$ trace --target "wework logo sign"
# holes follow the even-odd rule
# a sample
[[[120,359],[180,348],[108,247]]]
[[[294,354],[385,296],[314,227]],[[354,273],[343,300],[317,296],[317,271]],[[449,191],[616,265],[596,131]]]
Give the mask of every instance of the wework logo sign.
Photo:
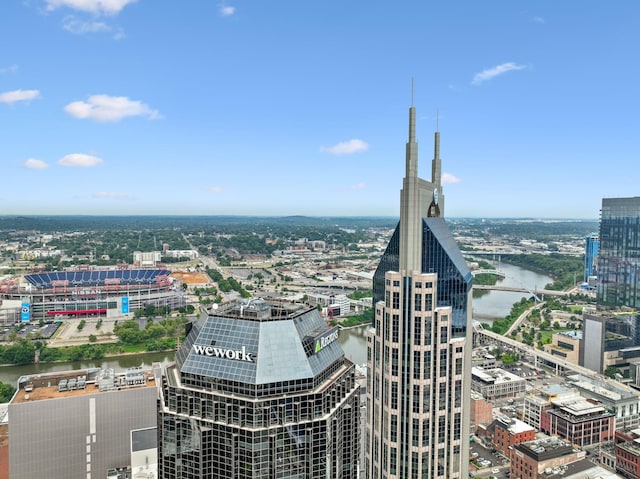
[[[203,346],[194,344],[192,348],[195,353],[199,355],[203,355],[211,357],[223,358],[250,362],[254,362],[254,360],[251,352],[246,352],[245,346],[238,350],[228,349],[211,346]]]

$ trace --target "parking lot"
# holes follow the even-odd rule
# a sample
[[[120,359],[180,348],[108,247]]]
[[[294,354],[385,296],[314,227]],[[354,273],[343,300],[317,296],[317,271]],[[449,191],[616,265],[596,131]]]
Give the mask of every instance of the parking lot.
[[[473,466],[470,467],[470,476],[481,478],[496,477],[499,479],[504,479],[508,478],[509,464],[508,460],[499,452],[484,443],[480,438],[474,437],[474,441],[470,446],[470,456],[472,464],[476,464],[480,467],[475,471]]]
[[[36,323],[32,324],[28,323],[11,326],[4,326],[0,331],[0,341],[7,342],[12,340],[27,339],[48,339],[52,337],[59,328],[60,324],[52,321],[41,325]]]

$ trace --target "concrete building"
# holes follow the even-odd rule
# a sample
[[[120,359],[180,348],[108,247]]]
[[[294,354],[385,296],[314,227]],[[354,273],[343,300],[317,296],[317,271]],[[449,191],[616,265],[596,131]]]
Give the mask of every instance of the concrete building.
[[[301,479],[356,479],[360,449],[360,407],[355,365],[346,358],[337,340],[339,332],[338,328],[329,328],[317,310],[302,304],[251,299],[232,302],[212,310],[191,325],[174,363],[164,370],[158,409],[158,434],[159,476],[164,479],[265,478]]]
[[[571,375],[567,377],[568,384],[577,391],[582,397],[600,402],[606,409],[615,415],[615,424],[616,430],[624,430],[640,428],[640,391],[634,389],[626,385],[616,381],[604,378],[598,379],[581,375]]]
[[[18,383],[18,390],[9,405],[9,469],[11,479],[30,479],[41,477],[51,479],[67,479],[71,478],[104,479],[110,469],[131,465],[132,440],[131,431],[156,427],[156,409],[157,391],[154,372],[134,368],[122,373],[100,369],[78,370],[21,377]]]
[[[134,251],[133,256],[133,264],[138,267],[155,267],[157,263],[161,261],[161,251],[152,251],[148,252]]]
[[[174,258],[184,258],[195,259],[199,257],[199,252],[195,250],[175,250],[167,249],[162,252],[162,256]]]
[[[488,369],[484,369],[480,367],[473,367],[471,373],[471,389],[477,392],[487,399],[491,400],[506,397],[514,397],[520,395],[526,391],[526,380],[501,368]]]
[[[638,321],[638,314],[634,311],[628,309],[623,311],[613,311],[605,308],[591,313],[584,313],[583,318],[583,341],[581,349],[580,365],[602,374],[609,366],[619,369],[621,373],[631,367],[631,362],[640,358],[640,325]]]
[[[405,175],[400,196],[400,220],[374,274],[374,324],[368,335],[367,434],[366,477],[370,479],[395,478],[468,478],[470,409],[462,404],[470,395],[471,340],[466,337],[471,330],[471,286],[472,276],[444,219],[444,199],[441,188],[440,134],[436,132],[431,182],[418,177],[418,147],[415,135],[416,111],[412,105],[409,112],[409,137],[406,147]]]
[[[580,347],[582,339],[582,331],[567,331],[565,332],[554,333],[552,336],[552,344],[544,344],[544,351],[552,355],[560,357],[571,363],[578,365],[580,364]]]
[[[540,419],[543,412],[552,408],[552,401],[563,398],[576,397],[576,391],[561,385],[551,385],[540,389],[534,394],[529,395],[524,398],[523,407],[523,421],[540,431]]]

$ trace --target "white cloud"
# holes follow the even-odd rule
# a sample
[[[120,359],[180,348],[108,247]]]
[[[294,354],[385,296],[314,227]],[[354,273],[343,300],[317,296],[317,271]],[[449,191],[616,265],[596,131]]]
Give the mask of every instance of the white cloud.
[[[58,160],[58,164],[62,166],[69,167],[93,167],[101,164],[104,162],[101,158],[90,155],[79,153],[75,153],[66,155]]]
[[[104,22],[96,21],[85,21],[78,19],[74,17],[71,17],[67,19],[66,18],[63,28],[71,33],[81,35],[81,34],[94,33],[111,32],[111,27]]]
[[[359,190],[364,189],[366,185],[365,184],[364,182],[361,182],[350,186],[350,189],[353,190]]]
[[[442,174],[441,181],[442,184],[451,184],[458,183],[462,180],[461,179],[449,173],[444,173]]]
[[[526,66],[517,64],[512,62],[508,62],[496,66],[492,68],[488,69],[476,74],[473,79],[472,84],[478,84],[491,79],[495,77],[511,71],[521,70],[526,68]]]
[[[45,162],[41,160],[33,158],[29,158],[23,163],[23,167],[27,169],[47,169],[49,165]]]
[[[19,90],[21,89],[0,93],[0,103],[4,103],[11,104],[15,102],[22,101],[27,101],[38,98],[40,94],[39,90]]]
[[[222,192],[222,187],[214,185],[210,185],[206,187],[207,191],[214,193],[218,193]]]
[[[368,144],[362,140],[358,139],[353,139],[348,141],[342,142],[330,147],[322,147],[320,150],[334,155],[350,154],[365,151],[369,148]]]
[[[52,11],[62,7],[98,15],[116,15],[125,7],[129,4],[136,2],[138,0],[45,0],[47,5],[47,10]]]
[[[219,5],[219,14],[222,16],[230,16],[234,14],[235,14],[236,8],[231,6],[223,5]]]
[[[534,16],[532,19],[533,22],[536,23],[545,23],[545,19],[542,17],[538,16]]]
[[[162,117],[157,110],[152,110],[145,104],[139,101],[130,100],[126,97],[115,97],[107,95],[93,95],[89,97],[87,102],[83,101],[79,101],[73,102],[65,106],[65,111],[72,116],[82,119],[90,119],[102,122],[113,122],[118,121],[126,117],[137,116],[143,116],[153,119],[158,119]]]
[[[94,192],[91,197],[102,199],[110,199],[123,200],[127,200],[132,199],[127,194],[115,192]]]
[[[18,66],[15,64],[14,64],[7,67],[0,68],[0,74],[9,73],[14,73],[18,70]]]

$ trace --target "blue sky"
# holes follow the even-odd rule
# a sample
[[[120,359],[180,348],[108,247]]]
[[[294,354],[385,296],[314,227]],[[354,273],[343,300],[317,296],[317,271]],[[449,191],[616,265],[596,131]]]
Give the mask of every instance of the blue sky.
[[[279,0],[2,0],[0,20],[0,214],[30,214],[353,215],[398,216],[412,78],[414,82],[420,176],[429,179],[437,110],[438,114],[448,217],[517,217],[598,218],[602,197],[640,196],[640,60],[640,4],[636,0],[560,2],[554,0],[481,2],[477,1]]]

